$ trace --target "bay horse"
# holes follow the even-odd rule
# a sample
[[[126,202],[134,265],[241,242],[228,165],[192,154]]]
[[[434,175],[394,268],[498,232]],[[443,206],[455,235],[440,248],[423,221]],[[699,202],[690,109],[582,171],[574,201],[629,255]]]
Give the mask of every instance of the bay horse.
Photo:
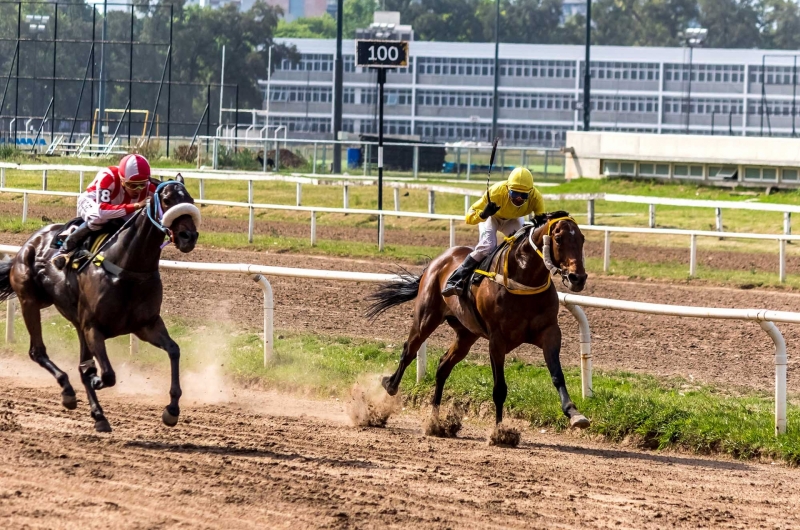
[[[382,378],[382,384],[389,395],[396,396],[403,375],[422,344],[444,321],[456,332],[456,338],[440,361],[436,372],[435,390],[432,401],[434,420],[438,417],[445,382],[456,364],[466,357],[474,343],[481,337],[488,339],[490,360],[494,381],[493,398],[496,409],[496,424],[501,424],[507,391],[504,375],[505,355],[524,343],[532,344],[542,349],[551,378],[560,398],[562,411],[569,419],[571,427],[586,428],[591,424],[578,410],[570,398],[559,359],[562,337],[558,322],[559,300],[551,275],[560,276],[564,285],[573,292],[583,291],[587,278],[584,266],[583,244],[585,239],[576,222],[565,212],[555,212],[536,217],[534,225],[527,224],[504,244],[492,257],[490,266],[477,273],[486,276],[478,286],[471,283],[462,295],[445,297],[441,293],[449,276],[472,249],[468,247],[453,247],[432,261],[420,275],[403,274],[399,280],[384,284],[368,298],[373,301],[366,314],[372,319],[391,307],[416,299],[412,325],[397,368],[393,375]]]
[[[170,402],[162,412],[162,421],[169,426],[175,426],[178,422],[181,391],[179,379],[180,348],[171,338],[160,315],[162,299],[162,284],[159,272],[159,261],[162,249],[171,241],[184,254],[194,249],[198,236],[200,213],[183,183],[183,178],[178,176],[177,180],[160,183],[156,180],[157,190],[145,208],[136,212],[109,243],[103,252],[84,266],[76,269],[69,264],[61,271],[50,262],[57,251],[52,244],[65,225],[53,224],[40,229],[27,240],[13,259],[0,264],[0,301],[16,295],[30,338],[29,357],[55,377],[62,390],[62,405],[71,410],[77,407],[76,395],[67,375],[48,357],[42,335],[41,310],[53,305],[76,329],[80,345],[79,373],[87,395],[96,432],[111,432],[111,427],[97,399],[96,390],[115,386],[116,377],[107,355],[105,340],[129,333],[167,352],[171,366]],[[95,359],[102,373],[99,377]]]

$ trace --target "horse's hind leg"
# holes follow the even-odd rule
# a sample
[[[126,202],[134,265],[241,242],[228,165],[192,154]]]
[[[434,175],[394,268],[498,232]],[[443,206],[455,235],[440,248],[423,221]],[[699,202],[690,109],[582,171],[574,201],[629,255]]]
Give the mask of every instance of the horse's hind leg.
[[[79,336],[81,352],[79,370],[82,382],[84,386],[90,406],[90,413],[95,422],[95,429],[99,432],[111,432],[111,426],[106,418],[97,398],[96,391],[104,387],[103,382],[97,373],[94,357],[107,359],[105,348],[105,338],[97,331],[92,328],[83,332],[79,329]]]
[[[141,329],[135,333],[139,338],[149,343],[166,351],[169,357],[171,367],[170,404],[166,406],[162,414],[162,421],[168,426],[172,427],[177,424],[180,412],[179,403],[182,392],[180,385],[179,371],[180,349],[177,343],[170,337],[163,320],[159,317],[153,325]]]
[[[432,413],[434,417],[438,416],[439,408],[441,404],[443,393],[443,389],[446,381],[455,365],[465,358],[476,341],[479,337],[471,332],[466,328],[454,317],[448,317],[448,323],[455,330],[457,335],[455,340],[440,361],[436,373],[436,382],[434,395],[432,401],[433,409]]]
[[[552,381],[558,392],[561,403],[563,413],[569,418],[571,426],[583,429],[590,425],[590,421],[580,413],[570,397],[566,387],[565,379],[560,362],[561,336],[561,331],[557,324],[545,329],[541,336],[542,346],[546,364],[550,373]]]
[[[47,354],[45,345],[43,341],[42,333],[40,307],[36,303],[20,298],[21,311],[30,337],[30,342],[29,355],[32,360],[44,368],[55,377],[62,390],[62,403],[64,407],[71,410],[77,408],[77,403],[76,394],[68,378],[67,374],[57,367]]]
[[[439,304],[439,299],[425,307],[422,301],[418,300],[413,323],[407,340],[404,344],[399,364],[393,375],[382,378],[382,385],[390,396],[396,395],[405,370],[416,357],[420,347],[439,326],[443,320],[443,311]],[[434,303],[438,307],[431,308]]]

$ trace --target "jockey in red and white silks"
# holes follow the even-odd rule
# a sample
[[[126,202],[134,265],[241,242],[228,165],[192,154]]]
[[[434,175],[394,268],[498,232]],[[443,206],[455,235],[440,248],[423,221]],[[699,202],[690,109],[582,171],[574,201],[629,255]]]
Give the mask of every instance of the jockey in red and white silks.
[[[127,219],[138,210],[145,207],[147,199],[155,193],[156,187],[150,180],[150,167],[148,161],[140,155],[132,154],[122,158],[119,166],[106,168],[98,172],[91,184],[78,198],[78,212],[84,222],[67,237],[58,253],[53,257],[52,262],[58,269],[62,269],[67,263],[66,255],[76,249],[91,232],[99,230],[109,220],[117,218]]]
[[[142,156],[134,154],[125,156],[118,166],[105,168],[99,172],[85,192],[80,195],[78,201],[78,213],[88,224],[88,228],[93,231],[98,229],[110,219],[121,218],[125,219],[139,209],[144,207],[147,199],[155,192],[156,186],[150,182],[150,167],[148,161]]]

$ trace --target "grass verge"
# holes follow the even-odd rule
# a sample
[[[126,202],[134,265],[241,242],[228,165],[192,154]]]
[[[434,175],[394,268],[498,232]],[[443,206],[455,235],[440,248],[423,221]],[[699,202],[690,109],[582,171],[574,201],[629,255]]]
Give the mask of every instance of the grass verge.
[[[698,386],[680,378],[663,378],[623,372],[595,372],[593,383],[595,397],[585,400],[580,398],[580,372],[575,367],[564,370],[568,386],[578,407],[593,422],[586,434],[612,442],[624,442],[648,449],[677,449],[704,454],[722,453],[738,458],[766,458],[783,460],[791,465],[800,465],[800,406],[789,403],[787,434],[775,438],[772,397],[766,394],[735,394],[710,386]],[[170,332],[182,348],[182,367],[186,370],[198,369],[209,363],[219,364],[230,377],[248,385],[327,397],[345,397],[353,384],[368,374],[388,374],[395,368],[402,346],[375,341],[297,333],[277,334],[272,364],[264,368],[261,339],[253,333],[234,333],[223,327],[207,327],[172,318],[169,322]],[[525,421],[534,427],[562,431],[569,428],[546,368],[510,359],[504,368],[509,390],[505,414]],[[446,399],[459,401],[475,413],[492,415],[492,373],[484,358],[471,356],[454,369],[445,388]],[[44,319],[44,335],[56,362],[77,363],[77,341],[74,329],[60,317],[52,314]],[[430,347],[426,376],[419,385],[414,382],[415,366],[408,368],[401,390],[409,406],[426,407],[433,392],[435,369],[443,350]],[[143,344],[138,356],[132,359],[127,352],[127,336],[108,341],[112,363],[126,362],[167,373],[168,361],[164,352]],[[5,347],[6,352],[24,356],[27,333],[19,318],[15,327],[18,338],[16,345]]]

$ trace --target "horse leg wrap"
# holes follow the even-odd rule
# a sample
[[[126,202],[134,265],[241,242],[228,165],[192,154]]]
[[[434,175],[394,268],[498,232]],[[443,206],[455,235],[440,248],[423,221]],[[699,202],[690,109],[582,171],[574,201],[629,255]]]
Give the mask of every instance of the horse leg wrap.
[[[94,359],[90,359],[85,361],[84,361],[79,364],[79,369],[82,374],[88,374],[92,373],[96,374],[97,372],[96,364]]]

